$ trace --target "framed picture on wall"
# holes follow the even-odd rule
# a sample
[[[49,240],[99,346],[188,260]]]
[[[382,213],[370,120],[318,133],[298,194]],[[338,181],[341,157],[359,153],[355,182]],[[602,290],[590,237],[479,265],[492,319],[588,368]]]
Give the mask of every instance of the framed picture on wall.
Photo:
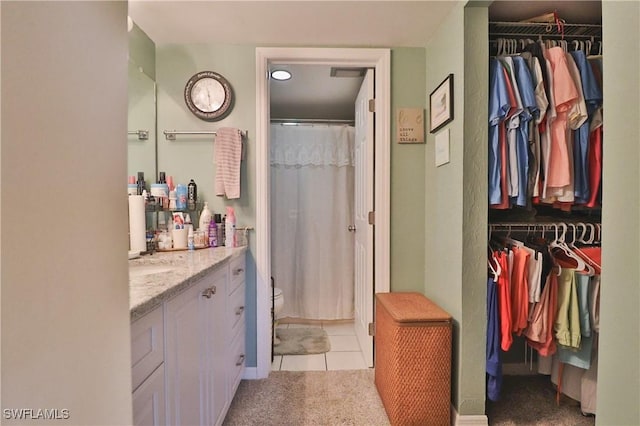
[[[453,120],[454,116],[453,89],[453,74],[449,74],[439,86],[431,93],[429,98],[430,110],[430,133],[434,133]]]

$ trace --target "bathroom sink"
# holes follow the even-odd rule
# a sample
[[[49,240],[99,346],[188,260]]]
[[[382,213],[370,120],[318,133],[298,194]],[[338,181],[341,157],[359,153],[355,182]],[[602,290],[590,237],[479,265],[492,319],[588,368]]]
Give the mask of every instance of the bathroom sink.
[[[130,266],[129,271],[129,276],[132,277],[144,276],[149,275],[163,273],[172,271],[173,267],[165,265],[138,265],[136,266]]]

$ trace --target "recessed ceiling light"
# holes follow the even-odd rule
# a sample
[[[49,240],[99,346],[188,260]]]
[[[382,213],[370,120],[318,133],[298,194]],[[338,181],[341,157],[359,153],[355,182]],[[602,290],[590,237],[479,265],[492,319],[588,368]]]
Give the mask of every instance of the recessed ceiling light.
[[[285,70],[275,70],[271,72],[271,77],[276,80],[283,81],[290,79],[292,76],[290,72]]]

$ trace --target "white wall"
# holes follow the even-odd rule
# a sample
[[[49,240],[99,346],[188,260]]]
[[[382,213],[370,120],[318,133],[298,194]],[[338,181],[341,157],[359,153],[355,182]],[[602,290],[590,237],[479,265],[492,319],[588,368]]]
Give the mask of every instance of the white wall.
[[[2,2],[1,28],[2,54],[1,207],[2,371],[2,409],[68,409],[69,418],[65,420],[40,420],[37,424],[112,425],[131,424],[131,374],[127,261],[126,146],[127,115],[127,2]],[[7,412],[2,411],[3,424],[27,424],[25,420],[7,419]]]
[[[602,264],[603,268],[600,307],[600,332],[598,374],[597,424],[608,425],[640,425],[640,270],[638,266],[640,246],[640,172],[638,166],[640,159],[640,58],[638,54],[640,18],[640,3],[604,1],[602,5],[603,35],[604,136],[603,141],[603,207],[602,216],[603,232],[602,241],[603,253]]]

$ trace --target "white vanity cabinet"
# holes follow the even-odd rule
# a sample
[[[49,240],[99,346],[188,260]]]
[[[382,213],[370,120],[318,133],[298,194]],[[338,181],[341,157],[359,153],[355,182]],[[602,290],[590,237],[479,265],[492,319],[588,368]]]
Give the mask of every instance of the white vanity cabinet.
[[[244,369],[246,356],[245,347],[245,256],[238,256],[230,261],[229,269],[230,276],[228,292],[229,303],[227,305],[227,313],[226,340],[230,349],[227,354],[226,365],[228,370],[227,381],[227,385],[228,403],[230,403],[240,382]]]
[[[165,355],[167,423],[173,425],[218,425],[222,424],[244,369],[244,347],[245,333],[244,310],[244,253],[217,266],[213,270],[183,291],[165,302]]]
[[[132,323],[131,327],[132,349],[132,357],[133,421],[134,425],[145,425],[162,426],[166,424],[165,417],[164,356],[164,338],[163,307],[159,306],[149,313]]]

